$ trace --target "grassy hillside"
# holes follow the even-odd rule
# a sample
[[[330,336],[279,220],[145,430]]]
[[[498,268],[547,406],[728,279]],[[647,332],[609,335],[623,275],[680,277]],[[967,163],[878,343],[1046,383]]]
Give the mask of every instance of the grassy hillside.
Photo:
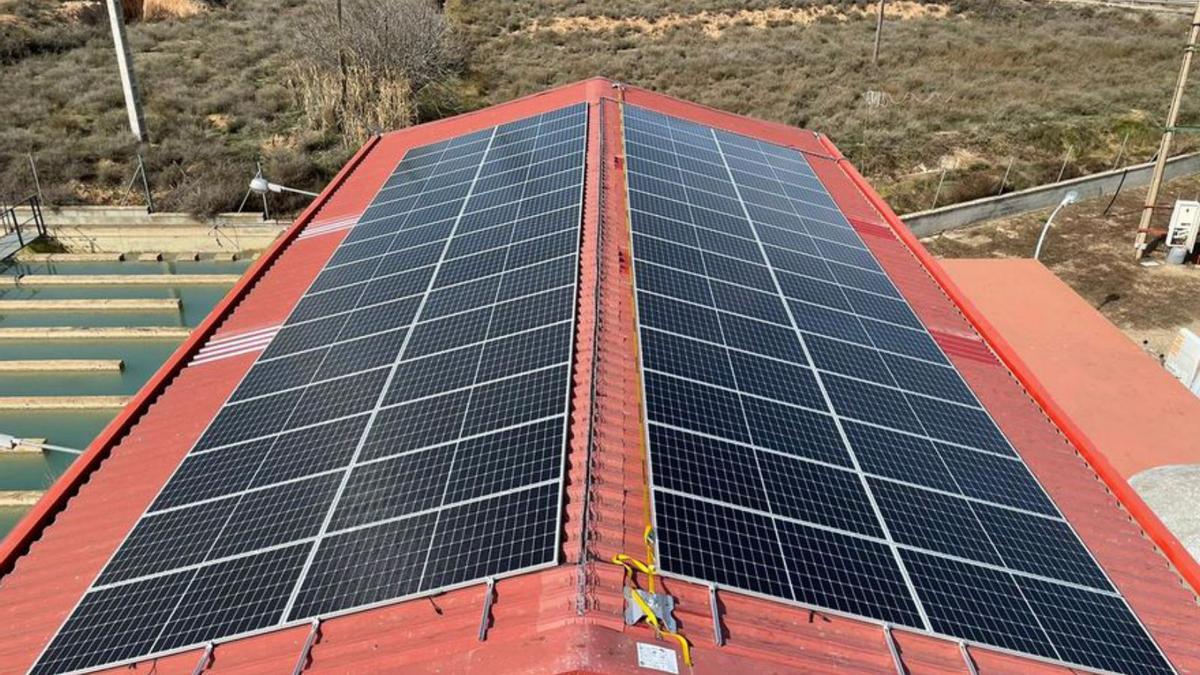
[[[604,75],[732,111],[825,131],[881,187],[901,212],[929,206],[941,166],[952,166],[940,203],[994,192],[1010,158],[1016,158],[1008,184],[1020,187],[1054,179],[1069,148],[1068,175],[1109,167],[1128,132],[1128,155],[1143,160],[1153,152],[1187,26],[1186,17],[1094,9],[1039,1],[1001,0],[891,1],[881,66],[869,63],[874,21],[867,2],[688,0],[527,0],[449,0],[446,9],[465,51],[460,66],[441,86],[438,105],[422,107],[423,118],[479,107],[593,75]],[[295,37],[307,4],[298,0],[230,0],[189,18],[130,23],[153,144],[143,150],[160,207],[212,212],[236,207],[256,160],[262,159],[274,179],[300,187],[318,188],[353,150],[332,132],[313,129],[302,111],[294,67],[306,46]],[[0,0],[0,199],[29,191],[26,152],[35,152],[43,183],[56,203],[120,200],[138,148],[129,139],[106,21],[77,1]]]

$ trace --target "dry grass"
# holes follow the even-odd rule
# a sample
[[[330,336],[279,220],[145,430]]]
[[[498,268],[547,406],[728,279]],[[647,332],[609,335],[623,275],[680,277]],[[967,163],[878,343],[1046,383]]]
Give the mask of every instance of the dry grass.
[[[384,130],[408,127],[414,121],[416,113],[408,80],[381,77],[361,67],[355,66],[347,68],[346,87],[343,96],[342,81],[338,75],[309,64],[295,67],[292,83],[306,126],[321,132],[339,134],[346,148],[357,148],[372,134]]]
[[[388,128],[489,105],[590,76],[603,75],[726,110],[827,132],[902,213],[929,207],[941,166],[954,167],[938,201],[948,203],[995,192],[1009,157],[1018,157],[1007,186],[1013,190],[1055,179],[1067,148],[1073,149],[1067,176],[1108,168],[1127,133],[1129,160],[1146,160],[1153,151],[1187,28],[1186,17],[1087,8],[1042,0],[891,0],[881,67],[870,65],[874,5],[866,0],[447,0],[447,15],[467,45],[465,75],[453,58],[432,85],[409,82],[417,91],[402,97],[399,77],[359,89],[361,98],[339,114],[320,78],[296,78],[302,56],[331,56],[300,37],[316,0],[231,0],[206,4],[201,15],[177,18],[200,0],[131,0],[171,8],[172,19],[129,23],[153,144],[143,149],[161,207],[211,211],[236,207],[257,159],[295,179],[295,187],[318,189],[353,150],[350,146],[373,126]],[[7,95],[0,100],[0,200],[31,189],[25,152],[37,154],[44,185],[56,203],[93,201],[118,191],[133,171],[136,146],[129,137],[106,22],[77,7],[70,21],[56,14],[57,0],[0,0],[0,79]],[[1184,123],[1200,116],[1200,97],[1189,95]],[[344,135],[337,114],[362,116]]]
[[[1073,156],[1065,175],[1079,175],[1111,167],[1126,132],[1129,136],[1126,158],[1141,161],[1153,153],[1187,28],[1187,17],[1089,8],[1041,1],[965,0],[896,4],[906,18],[886,23],[882,65],[876,69],[870,62],[874,23],[869,2],[686,0],[609,0],[605,2],[450,0],[450,11],[460,18],[473,48],[471,81],[482,106],[597,74],[731,111],[823,131],[861,168],[901,213],[929,207],[937,184],[937,169],[956,158],[972,158],[949,175],[938,202],[960,201],[996,192],[1009,158],[1017,158],[1007,189],[1017,189],[1054,180],[1069,148]],[[1191,96],[1184,119],[1200,116],[1200,97]]]
[[[188,19],[204,12],[207,7],[197,0],[141,0],[140,18],[145,21],[155,21]]]
[[[681,27],[697,27],[710,39],[719,39],[727,28],[742,26],[763,30],[786,25],[808,26],[821,21],[850,21],[876,15],[878,5],[840,7],[831,4],[802,7],[779,7],[760,9],[744,9],[728,12],[715,12],[703,11],[693,14],[669,14],[650,19],[638,16],[626,17],[590,16],[554,16],[545,20],[535,19],[520,30],[527,33],[546,31],[567,34],[583,32],[595,33],[635,31],[649,37],[662,37],[672,30]],[[941,5],[931,5],[902,0],[885,5],[885,17],[895,20],[904,20],[918,18],[944,18],[949,12],[949,7]]]
[[[134,52],[152,144],[142,148],[157,203],[161,209],[209,213],[237,208],[258,159],[277,181],[303,189],[320,189],[352,151],[343,147],[338,137],[304,125],[293,93],[284,78],[295,60],[296,36],[302,7],[297,0],[235,1],[211,5],[193,18],[129,22],[128,32]],[[0,79],[7,93],[0,103],[0,200],[17,198],[33,191],[26,152],[36,154],[43,189],[53,204],[102,203],[120,199],[136,165],[137,145],[129,134],[119,81],[114,77],[112,44],[107,22],[65,22],[45,12],[56,5],[46,0],[15,0],[11,10],[31,27],[6,57],[0,38]],[[264,145],[272,137],[289,138],[287,146]]]

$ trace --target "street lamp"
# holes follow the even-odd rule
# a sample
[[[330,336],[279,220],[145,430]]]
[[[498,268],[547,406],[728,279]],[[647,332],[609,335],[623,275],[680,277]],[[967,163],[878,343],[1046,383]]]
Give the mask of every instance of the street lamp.
[[[1078,201],[1079,195],[1077,191],[1072,190],[1066,193],[1050,215],[1043,227],[1037,242],[1033,256],[1034,260],[1038,260],[1046,236],[1054,219],[1061,209]]]
[[[56,451],[70,454],[79,455],[83,454],[81,450],[54,445],[29,439],[23,439],[8,434],[0,433],[0,451],[5,450],[14,450],[19,447],[24,446],[34,447],[44,450]]]
[[[315,198],[320,196],[316,193],[310,192],[284,186],[270,182],[264,176],[260,165],[254,176],[249,183],[249,189],[238,208],[238,213],[243,209],[251,194],[258,194],[262,197],[264,213],[264,219],[270,219],[270,214],[267,199],[267,194],[289,192]]]
[[[260,195],[264,195],[270,192],[276,193],[289,192],[303,195],[311,197],[318,197],[318,193],[311,192],[288,187],[269,182],[260,172],[253,177],[249,185],[251,191]]]

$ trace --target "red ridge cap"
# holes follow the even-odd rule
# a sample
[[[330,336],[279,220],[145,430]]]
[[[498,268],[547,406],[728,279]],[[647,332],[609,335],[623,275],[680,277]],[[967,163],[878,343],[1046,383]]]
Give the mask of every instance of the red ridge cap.
[[[158,369],[116,417],[108,423],[87,448],[53,484],[35,505],[0,542],[0,579],[12,569],[17,559],[22,556],[93,471],[97,469],[119,440],[130,429],[218,327],[230,309],[243,299],[254,284],[379,142],[380,136],[372,136],[354,155],[284,233],[264,252],[189,336]]]
[[[1055,401],[1014,349],[999,332],[966,297],[932,255],[920,244],[915,236],[825,135],[818,138],[835,158],[838,164],[863,195],[891,226],[898,238],[922,264],[971,325],[975,328],[1035,402],[1087,462],[1151,540],[1157,546],[1195,593],[1200,594],[1200,566],[1088,437]]]

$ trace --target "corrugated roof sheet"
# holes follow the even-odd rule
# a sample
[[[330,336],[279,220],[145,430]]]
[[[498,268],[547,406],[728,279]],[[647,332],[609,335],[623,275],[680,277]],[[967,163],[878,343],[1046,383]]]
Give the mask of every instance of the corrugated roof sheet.
[[[619,552],[640,553],[646,519],[637,366],[634,350],[632,296],[619,113],[620,100],[802,150],[870,247],[1098,558],[1179,670],[1200,671],[1200,609],[1179,574],[1196,574],[1170,547],[1170,538],[1096,457],[1081,458],[1082,440],[1068,441],[995,355],[1019,372],[1022,367],[997,335],[979,336],[977,317],[936,266],[827,140],[809,132],[734,116],[596,78],[475,113],[383,136],[370,142],[150,383],[0,548],[0,619],[6,630],[0,645],[0,672],[26,671],[255,358],[254,351],[188,365],[194,353],[211,341],[278,325],[344,236],[343,222],[359,213],[408,148],[579,101],[591,103],[573,411],[562,566],[497,582],[486,641],[478,640],[485,588],[478,586],[338,617],[322,623],[310,646],[310,628],[295,627],[139,664],[156,672],[279,672],[302,666],[307,672],[426,671],[635,672],[637,642],[654,642],[652,630],[623,623],[622,570],[606,561]],[[967,666],[958,643],[898,629],[892,632],[895,657],[884,630],[875,624],[723,592],[719,596],[723,646],[715,646],[708,588],[674,580],[660,581],[676,599],[681,631],[694,643],[695,672],[895,671],[897,658],[911,672],[966,672]],[[1061,667],[973,646],[969,656],[982,672],[1055,671]],[[1050,413],[1050,404],[1022,372],[1022,383]],[[1174,566],[1154,545],[1174,556]]]

